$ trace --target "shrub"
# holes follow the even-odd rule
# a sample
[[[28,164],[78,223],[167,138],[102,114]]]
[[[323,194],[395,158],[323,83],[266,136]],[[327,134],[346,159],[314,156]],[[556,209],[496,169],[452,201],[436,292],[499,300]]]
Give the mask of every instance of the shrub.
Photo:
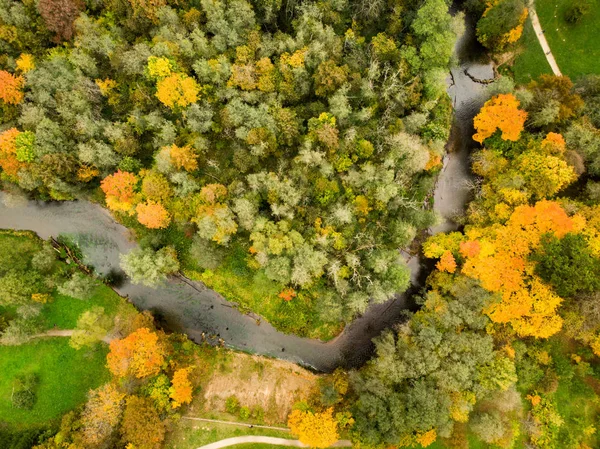
[[[228,397],[226,401],[225,406],[227,412],[232,414],[236,414],[240,408],[239,400],[235,396],[231,395],[233,396]]]
[[[249,419],[251,414],[251,412],[250,408],[246,406],[242,406],[239,410],[239,411],[238,415],[240,419],[245,420]]]
[[[39,381],[37,375],[33,373],[23,375],[19,376],[14,380],[13,391],[11,398],[12,406],[20,409],[31,410],[35,404],[36,398],[35,391]]]
[[[565,20],[569,23],[575,24],[580,22],[591,10],[592,6],[589,0],[572,0],[565,12]]]

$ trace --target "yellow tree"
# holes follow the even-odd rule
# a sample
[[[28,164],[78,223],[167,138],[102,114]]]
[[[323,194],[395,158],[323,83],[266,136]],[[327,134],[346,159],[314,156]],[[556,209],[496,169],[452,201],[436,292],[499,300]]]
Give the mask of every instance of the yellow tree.
[[[477,132],[473,135],[473,139],[481,143],[487,138],[493,135],[498,128],[502,131],[502,139],[506,140],[517,141],[524,126],[525,121],[527,117],[527,112],[518,109],[520,103],[513,94],[501,94],[494,97],[486,102],[478,114],[474,119],[474,125]]]
[[[195,171],[198,167],[198,155],[194,151],[191,146],[187,145],[182,147],[175,145],[170,146],[170,153],[171,161],[175,167],[179,169],[182,168],[187,171],[191,172]]]
[[[123,409],[123,400],[125,395],[118,390],[114,384],[107,384],[99,388],[90,392],[89,397],[81,416],[83,443],[84,441],[86,447],[94,447],[101,446],[112,434],[120,420]]]
[[[290,427],[291,433],[297,436],[301,442],[312,447],[321,448],[325,448],[330,446],[336,442],[339,438],[337,421],[333,418],[333,409],[329,408],[323,412],[315,413],[308,411],[293,410],[288,419],[288,426]]]
[[[185,107],[197,101],[200,90],[199,86],[194,79],[184,74],[178,73],[174,73],[158,81],[156,96],[163,104],[173,109],[179,107]]]
[[[170,396],[173,401],[172,406],[173,408],[177,408],[186,403],[190,403],[192,399],[192,390],[193,392],[192,384],[189,379],[191,367],[179,369],[174,373],[170,390]]]

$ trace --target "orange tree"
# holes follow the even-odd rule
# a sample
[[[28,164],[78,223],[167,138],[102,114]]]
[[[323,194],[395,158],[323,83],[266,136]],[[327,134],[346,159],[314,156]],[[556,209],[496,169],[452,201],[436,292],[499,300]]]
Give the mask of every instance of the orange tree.
[[[138,180],[135,174],[129,172],[118,170],[117,172],[104,178],[101,183],[101,188],[105,194],[107,206],[112,210],[119,211],[130,211],[135,201],[135,189]]]
[[[114,376],[119,377],[133,376],[137,378],[142,378],[155,375],[159,373],[165,360],[166,351],[163,345],[159,340],[159,335],[147,328],[140,328],[125,338],[111,341],[110,346],[110,351],[107,357],[107,362],[109,369]]]
[[[0,70],[0,99],[7,104],[15,105],[20,103],[23,101],[24,95],[22,91],[25,82],[23,76],[15,76],[4,70]]]
[[[585,218],[578,215],[571,217],[555,202],[545,200],[537,203],[533,206],[524,205],[518,206],[504,225],[496,224],[486,227],[467,226],[464,236],[459,233],[453,233],[449,236],[442,235],[431,238],[424,246],[424,252],[427,257],[436,257],[449,258],[448,254],[462,262],[461,273],[480,281],[482,286],[490,292],[498,293],[500,300],[487,307],[485,312],[493,322],[510,324],[519,336],[549,337],[559,331],[563,322],[557,311],[562,299],[535,274],[535,263],[529,257],[540,245],[543,235],[553,235],[559,238],[570,232],[579,232],[585,227]],[[439,264],[444,265],[443,258]]]
[[[477,132],[473,135],[473,139],[481,143],[487,138],[493,135],[498,128],[502,132],[501,139],[514,141],[518,140],[523,129],[525,121],[527,117],[527,112],[519,109],[519,102],[513,94],[501,94],[494,97],[486,102],[481,110],[474,120],[474,125]]]
[[[159,203],[153,201],[149,201],[145,203],[141,203],[136,206],[136,211],[138,215],[138,221],[145,226],[151,229],[162,229],[168,227],[170,220],[170,216],[167,210]]]

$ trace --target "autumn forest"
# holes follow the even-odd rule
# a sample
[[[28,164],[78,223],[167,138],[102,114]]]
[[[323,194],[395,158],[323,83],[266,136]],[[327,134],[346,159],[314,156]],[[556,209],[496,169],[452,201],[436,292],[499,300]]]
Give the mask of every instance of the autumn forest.
[[[533,5],[520,0],[175,0],[0,0],[0,449],[196,449],[235,437],[235,447],[276,447],[292,437],[311,447],[327,448],[335,443],[361,448],[491,448],[588,449],[599,447],[600,385],[600,72],[571,77],[552,70],[523,83],[519,56],[544,42],[528,39],[538,17]],[[571,31],[593,20],[590,10],[571,0],[563,17]],[[467,193],[450,215],[440,211],[461,190]],[[453,172],[457,160],[465,174]]]

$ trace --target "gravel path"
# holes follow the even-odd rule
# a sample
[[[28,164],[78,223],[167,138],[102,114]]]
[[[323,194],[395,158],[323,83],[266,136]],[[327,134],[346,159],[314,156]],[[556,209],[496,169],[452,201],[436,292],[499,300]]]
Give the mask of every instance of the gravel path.
[[[562,74],[550,48],[539,20],[539,18],[535,9],[535,5],[533,0],[530,0],[529,5],[529,10],[533,27],[538,40],[545,54],[547,60],[552,69],[554,75],[558,76],[562,76]]]
[[[280,438],[261,436],[245,436],[241,437],[235,437],[222,440],[206,445],[200,447],[197,449],[217,449],[239,444],[250,443],[258,443],[285,446],[300,447],[305,448],[309,446],[297,440],[292,440]],[[330,447],[352,447],[351,441],[346,440],[340,440]]]

